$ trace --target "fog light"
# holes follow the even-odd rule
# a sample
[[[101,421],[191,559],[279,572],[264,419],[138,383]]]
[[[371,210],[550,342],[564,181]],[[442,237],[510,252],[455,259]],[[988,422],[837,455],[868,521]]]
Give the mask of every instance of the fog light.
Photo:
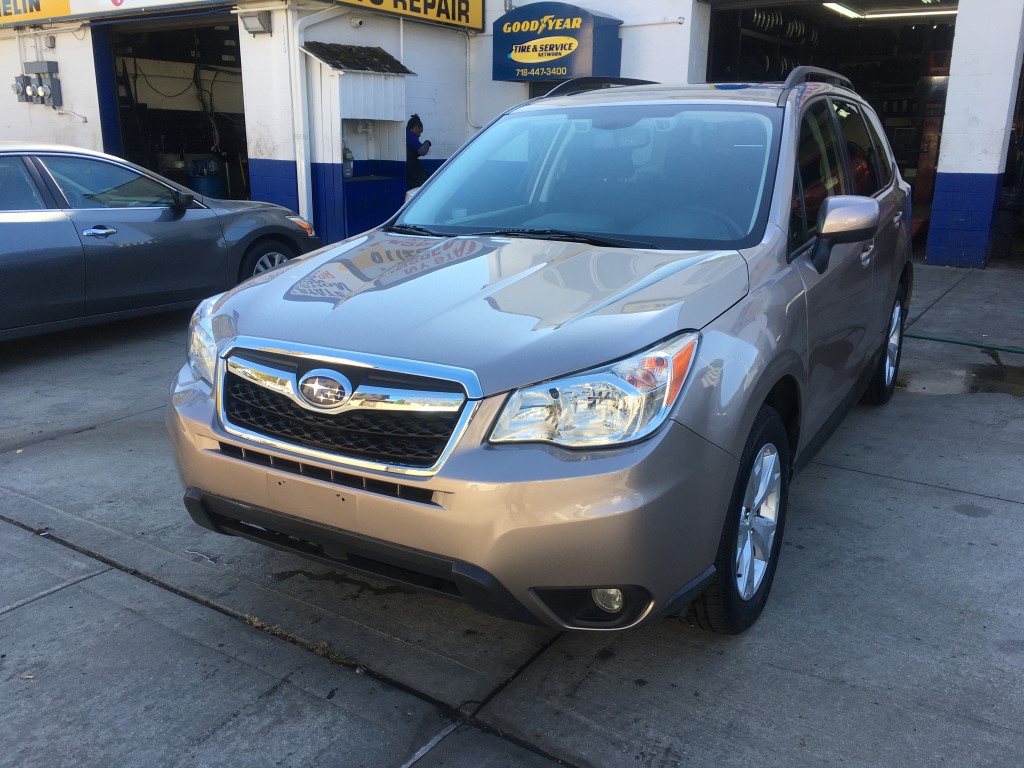
[[[613,588],[600,588],[591,590],[591,596],[594,602],[601,610],[612,614],[620,612],[624,605],[624,597],[621,590]]]

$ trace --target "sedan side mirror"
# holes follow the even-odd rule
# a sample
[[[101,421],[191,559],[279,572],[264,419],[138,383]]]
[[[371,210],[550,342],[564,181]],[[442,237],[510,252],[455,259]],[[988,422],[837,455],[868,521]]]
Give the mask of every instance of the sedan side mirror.
[[[880,215],[878,201],[872,198],[860,196],[836,196],[825,199],[820,210],[818,220],[818,238],[811,255],[811,261],[820,275],[827,269],[832,248],[838,244],[854,243],[871,239],[877,233]]]
[[[184,192],[177,190],[172,190],[173,208],[178,210],[189,209],[193,204],[195,199],[193,194],[189,192]]]

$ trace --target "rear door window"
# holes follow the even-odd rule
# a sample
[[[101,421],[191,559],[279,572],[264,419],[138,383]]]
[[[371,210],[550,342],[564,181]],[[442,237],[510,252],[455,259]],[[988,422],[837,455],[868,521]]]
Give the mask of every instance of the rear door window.
[[[868,112],[864,113],[869,134],[872,140],[872,150],[878,166],[880,174],[881,185],[886,188],[892,182],[894,173],[890,150],[887,142],[879,133],[876,127],[877,117]]]
[[[859,105],[835,98],[832,103],[840,128],[842,139],[846,149],[850,167],[851,194],[872,197],[884,186],[880,181],[876,153]]]
[[[43,210],[46,206],[21,157],[17,156],[0,156],[0,211]]]

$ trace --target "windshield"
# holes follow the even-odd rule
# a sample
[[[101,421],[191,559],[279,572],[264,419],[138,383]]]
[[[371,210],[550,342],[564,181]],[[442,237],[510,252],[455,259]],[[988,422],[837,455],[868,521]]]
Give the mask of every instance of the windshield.
[[[442,235],[498,233],[545,236],[588,235],[598,244],[640,247],[704,249],[751,246],[763,235],[776,159],[776,148],[781,109],[663,104],[621,105],[524,110],[502,118],[473,140],[415,195],[392,227],[418,228]]]

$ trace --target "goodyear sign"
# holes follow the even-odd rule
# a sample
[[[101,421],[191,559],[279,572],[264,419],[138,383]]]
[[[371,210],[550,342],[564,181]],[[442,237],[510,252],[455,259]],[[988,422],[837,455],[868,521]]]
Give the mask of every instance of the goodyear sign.
[[[443,25],[482,31],[484,26],[483,19],[483,0],[334,0],[338,3],[357,7],[367,10],[373,10]]]
[[[565,3],[539,2],[520,7],[499,18],[493,23],[494,42],[492,76],[493,80],[524,81],[562,80],[576,77],[593,76],[620,76],[621,41],[617,35],[621,20]]]

